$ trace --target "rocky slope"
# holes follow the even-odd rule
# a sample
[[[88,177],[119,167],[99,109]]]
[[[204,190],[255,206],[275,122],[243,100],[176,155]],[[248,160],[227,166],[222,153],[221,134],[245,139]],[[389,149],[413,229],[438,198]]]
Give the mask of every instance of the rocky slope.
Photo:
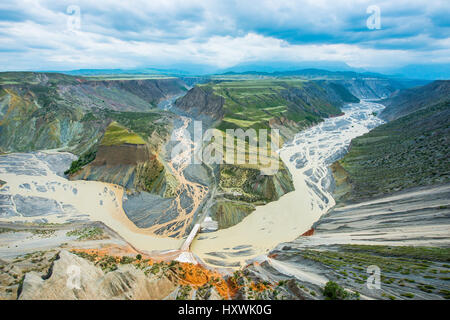
[[[434,104],[447,101],[450,99],[450,81],[446,80],[436,81],[424,86],[398,91],[388,99],[381,101],[387,107],[381,112],[380,117],[388,121],[394,120]]]
[[[148,276],[141,270],[130,265],[122,265],[116,270],[105,274],[100,268],[96,267],[90,262],[66,251],[62,251],[57,254],[49,272],[47,275],[41,276],[34,272],[29,272],[24,277],[19,296],[19,300],[33,300],[37,299],[48,300],[56,299],[71,300],[75,299],[79,300],[118,299],[163,299],[173,292],[175,288],[174,284],[166,277]],[[79,281],[75,277],[75,273],[71,283],[71,273],[72,269],[74,273],[79,270]]]
[[[336,163],[333,167],[337,181],[337,191],[341,201],[355,201],[408,188],[419,186],[445,183],[449,181],[449,143],[450,97],[447,93],[448,83],[438,81],[421,88],[407,90],[405,93],[398,94],[400,98],[393,98],[393,103],[401,98],[402,102],[397,105],[391,105],[382,114],[393,116],[405,113],[408,114],[374,129],[368,133],[353,140],[348,154]],[[420,99],[414,94],[423,91],[428,92],[431,88],[435,89],[434,94],[426,95]]]
[[[178,181],[166,170],[163,162],[159,156],[169,138],[175,116],[155,108],[161,101],[185,93],[186,85],[181,80],[173,78],[164,79],[128,80],[98,80],[53,73],[0,73],[0,152],[6,152],[57,149],[70,152],[79,156],[65,173],[73,180],[79,179],[100,181],[114,183],[135,191],[146,191],[166,197],[171,197]],[[121,134],[116,134],[117,140],[111,139],[114,127],[122,128]]]
[[[227,228],[238,223],[254,210],[257,205],[263,205],[277,200],[283,195],[294,190],[291,174],[284,165],[273,175],[263,175],[259,169],[255,168],[246,168],[241,166],[225,164],[220,166],[218,178],[219,182],[214,204],[210,210],[210,215],[213,220],[217,221],[219,229]]]
[[[185,112],[190,116],[194,118],[199,118],[203,115],[212,119],[215,120],[221,119],[223,116],[223,112],[224,98],[220,96],[216,95],[210,87],[196,86],[188,92],[188,94],[183,97],[176,102],[176,107]]]
[[[85,78],[52,73],[23,73],[8,72],[0,74],[0,131],[2,139],[0,139],[0,151],[9,152],[61,148],[80,154],[85,152],[98,142],[110,120],[106,114],[110,115],[114,111],[148,111],[156,107],[157,103],[163,99],[183,92],[187,89],[183,82],[178,79],[136,80],[112,80],[96,81]]]
[[[400,88],[402,88],[402,86],[394,81],[388,79],[366,78],[360,78],[362,79],[340,80],[336,80],[336,82],[345,87],[350,93],[359,98],[364,99],[374,99],[387,98],[394,92]]]
[[[46,299],[89,299],[93,300],[102,299],[214,299],[229,298],[228,286],[220,274],[198,265],[150,258],[138,252],[127,244],[118,234],[100,223],[56,224],[21,224],[1,223],[0,231],[0,300],[7,299],[35,300]],[[15,246],[10,251],[6,245]]]
[[[384,300],[411,299],[450,299],[450,291],[448,291],[450,251],[448,247],[450,239],[448,231],[450,226],[449,195],[449,184],[432,188],[425,187],[395,193],[368,201],[332,209],[317,222],[309,232],[294,241],[280,244],[265,257],[258,259],[242,270],[252,278],[275,283],[293,294],[293,299],[315,299],[332,298],[321,291],[332,281],[348,292],[333,299],[380,299]],[[380,287],[368,286],[367,283],[373,283],[370,278],[374,266],[380,269]]]
[[[12,286],[16,290],[9,290],[11,285],[2,292],[2,299],[37,300],[174,300],[211,300],[234,299],[244,300],[267,299],[297,299],[314,298],[313,294],[300,295],[299,289],[295,290],[292,286],[285,286],[283,281],[275,282],[260,279],[249,269],[236,272],[232,275],[225,276],[201,266],[188,263],[156,261],[141,255],[110,255],[104,251],[87,249],[83,250],[74,249],[70,251],[64,250],[33,253],[19,258],[14,262],[1,261],[0,275],[20,275],[22,279]],[[24,271],[20,269],[27,264],[31,271]],[[41,269],[35,268],[36,261],[40,261]],[[314,295],[318,298],[323,296],[319,291]],[[0,282],[0,290],[5,288]]]
[[[92,180],[116,184],[125,187],[127,194],[131,196],[142,192],[155,197],[149,207],[155,207],[155,201],[171,208],[165,198],[174,198],[174,194],[179,182],[167,168],[164,153],[176,115],[156,108],[159,103],[173,98],[185,92],[186,86],[181,80],[173,78],[167,79],[126,80],[108,79],[99,80],[58,74],[34,73],[1,73],[0,78],[2,94],[0,98],[0,133],[1,137],[0,151],[9,152],[17,150],[28,152],[38,149],[57,149],[61,151],[68,151],[79,156],[64,172],[73,180]],[[55,201],[41,200],[40,205],[44,207],[53,204],[54,208],[53,212],[61,212]],[[32,199],[25,201],[30,204]],[[176,216],[176,210],[172,213]]]

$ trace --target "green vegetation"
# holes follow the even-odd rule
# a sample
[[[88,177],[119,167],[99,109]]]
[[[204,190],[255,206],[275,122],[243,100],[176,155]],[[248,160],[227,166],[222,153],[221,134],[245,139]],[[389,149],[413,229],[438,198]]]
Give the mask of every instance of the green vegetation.
[[[233,165],[225,164],[220,166],[219,171],[219,189],[223,195],[217,198],[212,209],[212,218],[217,221],[220,229],[227,228],[236,224],[254,211],[256,205],[261,205],[279,199],[280,196],[294,189],[290,175],[287,169],[283,166],[273,175],[261,175],[260,169],[251,168],[241,165]]]
[[[123,264],[130,264],[137,260],[137,258],[130,257],[128,256],[122,256],[120,260],[120,263]]]
[[[223,120],[217,128],[221,130],[237,128],[252,128],[256,129],[269,128],[269,120],[283,118],[296,122],[301,122],[304,126],[321,121],[323,117],[340,113],[340,102],[336,101],[332,102],[328,99],[326,90],[316,82],[312,82],[300,80],[248,80],[244,81],[233,81],[203,84],[202,88],[212,89],[215,95],[225,98],[224,108],[225,114]],[[339,91],[338,95],[346,101],[355,99],[346,89],[339,85],[331,84],[332,89]]]
[[[334,300],[343,300],[347,298],[348,297],[348,293],[346,292],[344,288],[343,288],[335,282],[331,281],[328,281],[323,289],[323,295],[327,298],[325,299]]]
[[[448,140],[450,133],[450,100],[420,110],[378,127],[362,136],[352,140],[350,151],[345,157],[338,162],[346,172],[351,188],[346,194],[342,195],[341,200],[357,200],[369,197],[393,192],[411,187],[443,183],[450,181],[450,147]]]
[[[135,184],[136,188],[149,191],[149,192],[158,190],[162,188],[163,181],[164,175],[163,176],[164,166],[157,158],[153,159],[153,160],[138,164],[136,168],[136,180]]]
[[[433,272],[432,265],[439,266],[441,263],[446,262],[450,259],[450,248],[421,247],[396,247],[380,246],[358,245],[341,245],[339,251],[332,251],[304,250],[300,253],[303,257],[326,265],[333,269],[347,267],[355,274],[361,273],[366,275],[365,268],[370,265],[376,265],[383,266],[384,272],[390,272],[404,274],[408,274],[412,273],[426,275]],[[345,276],[349,275],[345,270],[340,273]]]
[[[435,288],[434,286],[425,284],[426,285],[419,285],[417,286],[420,290],[428,293],[432,293]]]
[[[14,229],[6,228],[0,228],[0,234],[2,233],[15,232],[15,231]]]
[[[51,237],[55,234],[55,230],[53,229],[32,229],[30,230],[32,234],[42,238],[47,238]]]
[[[344,245],[343,247],[345,251],[356,252],[367,252],[388,257],[405,257],[420,260],[442,261],[446,262],[450,261],[450,248],[431,247],[427,247],[399,246],[391,246],[369,245]],[[421,262],[426,264],[428,262]]]
[[[175,79],[174,77],[158,74],[104,74],[106,75],[85,76],[83,77],[89,80],[146,80],[153,79],[151,80],[158,79]]]
[[[159,273],[160,272],[160,268],[159,264],[153,264],[151,268],[150,267],[150,272],[155,275]]]
[[[82,167],[86,165],[94,160],[96,156],[96,151],[90,151],[82,155],[76,160],[72,162],[70,168],[64,172],[64,174],[69,175],[73,174],[77,172],[82,169]]]
[[[261,175],[259,169],[246,168],[242,166],[230,165],[222,165],[220,168],[220,180],[219,185],[220,189],[226,192],[225,197],[230,200],[236,200],[248,203],[266,203],[277,199],[283,194],[294,189],[290,179],[290,175],[286,168],[280,168],[277,173],[275,179]]]
[[[360,101],[361,100],[351,94],[345,87],[339,84],[332,82],[326,82],[322,81],[321,83],[326,84],[328,84],[338,95],[343,101],[350,103],[359,103]]]
[[[112,119],[111,124],[107,127],[101,144],[106,145],[124,143],[142,144],[146,143],[144,139],[148,139],[150,145],[153,149],[157,149],[159,145],[169,133],[171,127],[167,115],[161,112],[121,112],[101,109],[96,112],[89,112],[85,114],[81,120],[82,123],[96,122],[102,119]],[[76,173],[95,159],[98,147],[96,143],[90,150],[82,154],[78,160],[73,161],[70,168],[64,174],[71,175]],[[153,163],[158,168],[152,168],[159,174],[163,169],[161,163]],[[151,169],[147,165],[143,170],[147,171]],[[148,185],[145,190],[152,190]],[[148,178],[145,183],[148,184]],[[153,184],[153,179],[150,180]]]
[[[189,296],[192,289],[191,286],[185,285],[186,286],[181,286],[177,296],[176,299],[179,300],[187,300]]]
[[[216,201],[213,207],[211,216],[214,220],[218,222],[218,229],[224,229],[235,225],[241,221],[255,209],[253,205],[242,202],[238,202],[223,200],[216,200]]]
[[[422,86],[402,90],[397,94],[394,95],[390,98],[381,102],[387,107],[381,112],[380,117],[389,121],[397,119],[401,117],[436,104],[448,102],[450,95],[450,81],[446,80],[437,80]]]
[[[60,84],[74,84],[78,81],[75,79],[84,79],[81,77],[74,77],[67,75],[59,73],[52,73],[30,72],[0,72],[0,85],[24,84],[35,85],[39,84],[45,81],[46,83],[51,85]]]
[[[338,84],[326,81],[308,81],[287,79],[267,79],[214,82],[198,85],[184,97],[177,101],[177,106],[187,111],[196,114],[201,109],[199,113],[221,121],[215,122],[216,128],[225,133],[227,129],[256,129],[256,137],[252,138],[246,137],[242,147],[237,150],[236,154],[246,159],[247,163],[243,164],[220,164],[218,180],[221,193],[213,208],[213,217],[219,224],[219,228],[227,228],[239,222],[253,211],[255,205],[260,205],[276,200],[284,194],[293,190],[292,178],[282,162],[273,155],[270,144],[273,137],[268,137],[269,142],[266,148],[259,146],[255,149],[249,140],[258,144],[258,130],[279,127],[281,144],[284,140],[292,138],[299,130],[321,121],[327,117],[341,114],[340,107],[346,102],[355,102],[360,101],[348,92],[344,87]],[[261,170],[269,161],[274,161],[280,165],[278,172],[274,175],[261,174]],[[249,163],[250,156],[258,155],[258,160],[256,164]],[[230,156],[224,151],[225,159]],[[234,144],[238,146],[238,137]]]
[[[113,121],[107,128],[103,138],[101,142],[101,145],[109,146],[113,145],[117,145],[126,143],[133,144],[146,144],[142,137],[130,131],[124,127],[118,124],[117,122]]]
[[[393,246],[369,245],[339,245],[325,250],[309,249],[304,249],[299,252],[284,251],[283,256],[299,255],[302,259],[306,259],[318,264],[318,267],[327,269],[328,277],[337,283],[355,291],[366,285],[368,277],[367,267],[373,265],[380,266],[381,274],[381,296],[390,299],[395,298],[389,293],[399,291],[398,295],[408,289],[414,294],[424,293],[434,295],[439,294],[445,297],[445,291],[447,286],[445,281],[436,281],[435,274],[444,274],[448,271],[447,264],[450,257],[450,248]],[[350,294],[349,297],[357,298],[356,294]],[[412,298],[407,294],[404,298]]]
[[[98,119],[107,119],[111,122],[106,128],[102,140],[94,145],[91,149],[97,153],[87,156],[83,156],[72,164],[72,166],[66,173],[79,173],[71,177],[76,179],[99,180],[120,185],[129,188],[131,186],[137,190],[161,194],[165,196],[173,196],[174,187],[177,183],[173,177],[164,170],[164,166],[158,157],[152,156],[158,153],[160,148],[167,140],[172,127],[171,120],[172,114],[161,111],[137,112],[123,112],[107,110],[97,110],[98,113],[92,112],[85,114],[83,121],[98,121]],[[140,148],[135,152],[139,152],[140,157],[147,154],[151,155],[145,162],[140,161],[132,164],[134,172],[130,175],[130,166],[126,167],[120,167],[118,171],[113,172],[104,166],[92,166],[86,170],[79,170],[97,158],[105,157],[109,150],[105,149],[101,156],[97,152],[100,146],[110,146],[124,144],[124,143],[135,144],[146,148]],[[125,159],[128,155],[120,155]]]
[[[88,113],[85,117],[93,117],[111,119],[120,125],[145,139],[147,139],[156,133],[161,137],[168,135],[171,131],[171,125],[169,120],[170,114],[161,111],[155,110],[144,112],[128,112],[108,110],[98,110],[98,113]]]
[[[90,254],[85,252],[79,251],[72,251],[72,253],[83,258],[92,262],[97,266],[99,266],[104,272],[108,272],[112,271],[117,270],[118,266],[120,262],[114,257],[106,255],[101,257],[100,257],[96,254]]]
[[[105,235],[103,229],[102,229],[98,227],[85,227],[85,228],[73,230],[66,233],[67,236],[76,236],[78,241],[79,240],[98,240],[107,239],[108,237],[109,236]]]
[[[445,299],[450,300],[450,290],[448,290],[442,289],[444,290],[440,290],[439,292]]]

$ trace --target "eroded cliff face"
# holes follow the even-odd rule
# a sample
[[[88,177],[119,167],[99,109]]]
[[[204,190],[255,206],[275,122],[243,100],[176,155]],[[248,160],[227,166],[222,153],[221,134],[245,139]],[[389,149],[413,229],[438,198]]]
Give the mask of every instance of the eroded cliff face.
[[[321,121],[325,118],[342,114],[340,109],[345,103],[359,102],[358,98],[354,96],[343,86],[337,83],[325,80],[313,81],[271,79],[258,81],[232,81],[214,82],[198,85],[192,89],[182,98],[176,102],[176,109],[195,119],[204,121],[204,126],[211,126],[223,131],[240,128],[246,130],[250,128],[257,129],[279,129],[283,141],[288,141],[299,131]]]
[[[224,113],[223,106],[225,102],[224,98],[220,96],[215,94],[211,88],[205,87],[196,86],[185,95],[176,102],[176,107],[180,110],[187,113],[187,114],[195,119],[201,119],[202,117],[206,117],[215,120],[219,120],[223,117]]]
[[[0,151],[7,152],[27,152],[37,150],[61,148],[79,155],[90,149],[101,139],[103,133],[111,118],[121,116],[116,112],[147,112],[156,107],[161,100],[186,92],[186,85],[179,79],[119,80],[109,80],[97,81],[86,78],[58,74],[32,73],[26,73],[0,73]]]
[[[168,173],[160,160],[156,155],[151,153],[147,144],[142,145],[130,144],[119,144],[121,145],[103,146],[99,146],[95,159],[89,164],[70,176],[70,180],[85,180],[100,181],[119,185],[127,189],[135,191],[144,191],[164,196],[173,196],[173,183],[168,184],[166,180]]]
[[[43,98],[38,88],[0,87],[0,151],[7,152],[25,152],[37,150],[60,148],[77,149],[76,153],[83,153],[98,141],[107,125],[108,121],[101,119],[93,121],[83,121],[83,111],[77,106],[69,107],[58,103],[50,97]]]
[[[388,97],[397,90],[402,87],[400,83],[395,83],[395,81],[387,79],[369,78],[362,78],[360,79],[338,80],[334,81],[343,86],[352,94],[357,97],[361,99],[375,99],[386,98]]]
[[[92,163],[92,165],[96,166],[100,166],[107,165],[105,166],[126,165],[135,165],[139,163],[148,161],[151,157],[147,146],[145,145],[130,144],[124,143],[126,144],[107,146],[101,145],[98,149],[96,158]],[[152,158],[156,158],[153,155]]]
[[[333,197],[337,203],[341,202],[346,200],[346,197],[350,194],[352,186],[351,185],[350,179],[348,174],[338,161],[337,161],[330,166],[333,177],[334,182],[333,191]]]
[[[293,185],[291,179],[291,175],[284,165],[273,175],[265,175],[258,169],[226,164],[223,165],[221,164],[219,180],[220,178],[219,188],[223,191],[226,198],[244,201],[251,203],[259,202],[272,201],[278,200],[281,195],[293,190]]]
[[[182,93],[187,91],[187,86],[180,79],[174,78],[166,79],[125,80],[87,80],[75,85],[58,85],[58,92],[61,96],[76,103],[87,110],[96,104],[103,105],[107,104],[108,109],[120,111],[145,111],[156,106],[162,100]]]
[[[441,80],[439,81],[435,81],[424,86],[412,88],[395,92],[390,98],[382,101],[386,108],[381,112],[380,117],[387,121],[391,121],[432,105],[441,102],[448,102],[450,99],[450,81]]]

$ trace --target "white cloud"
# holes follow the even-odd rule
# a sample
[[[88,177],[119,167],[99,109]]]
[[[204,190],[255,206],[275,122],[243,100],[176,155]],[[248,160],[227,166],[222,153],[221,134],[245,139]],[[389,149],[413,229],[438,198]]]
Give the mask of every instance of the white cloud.
[[[340,61],[356,67],[386,68],[426,61],[448,62],[450,47],[450,37],[434,39],[432,20],[420,15],[421,10],[430,15],[449,6],[442,1],[416,1],[412,3],[402,0],[392,3],[384,0],[379,2],[384,30],[372,32],[364,30],[368,1],[282,1],[178,1],[135,1],[133,5],[120,0],[102,1],[83,0],[67,2],[33,1],[14,1],[0,3],[0,10],[17,10],[22,13],[23,19],[0,18],[0,52],[0,70],[37,69],[58,70],[84,68],[127,68],[185,63],[205,64],[220,68],[226,68],[243,62],[260,61]],[[80,6],[82,14],[81,30],[76,32],[67,31],[67,16],[64,9],[72,2]],[[416,24],[408,25],[410,17],[417,17]]]

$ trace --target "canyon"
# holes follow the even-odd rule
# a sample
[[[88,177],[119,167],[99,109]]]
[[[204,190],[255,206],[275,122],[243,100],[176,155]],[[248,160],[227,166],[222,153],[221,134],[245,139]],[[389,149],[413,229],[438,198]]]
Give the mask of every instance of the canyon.
[[[321,290],[329,280],[340,283],[351,293],[350,298],[402,299],[412,295],[418,298],[445,298],[449,295],[447,281],[433,275],[448,272],[449,219],[448,162],[448,81],[435,82],[418,89],[387,79],[351,79],[330,74],[324,79],[310,79],[311,75],[283,75],[261,80],[198,79],[189,85],[180,78],[134,80],[99,80],[86,77],[39,73],[3,73],[1,83],[0,106],[1,123],[0,188],[0,261],[5,278],[1,293],[4,298],[34,299],[43,289],[49,298],[89,299],[96,296],[101,298],[162,299],[180,298],[187,299],[321,299],[325,297]],[[193,133],[195,120],[201,120],[205,129],[214,129],[223,135],[227,129],[279,129],[281,140],[278,150],[263,150],[268,159],[279,159],[279,170],[274,174],[261,174],[262,164],[192,164],[190,158],[213,142],[199,143],[187,138],[186,132]],[[64,287],[63,268],[70,263],[77,265],[102,286],[88,287],[82,292]],[[386,271],[383,290],[369,290],[365,285],[366,267],[372,264],[386,264],[390,250],[395,251],[394,266]],[[400,138],[413,161],[410,167],[402,165],[404,174],[395,176],[396,184],[375,177],[392,175],[389,163],[406,161],[392,144]],[[40,271],[14,273],[17,263],[33,264],[30,259],[38,252],[44,252]],[[90,235],[83,241],[71,236],[93,224],[105,238]],[[134,279],[127,290],[117,295],[117,278]],[[246,156],[254,151],[244,137],[244,149],[236,151]],[[50,287],[60,287],[61,296],[54,296]],[[186,269],[201,274],[198,278],[188,276]],[[409,259],[413,267],[407,269],[401,258]],[[416,173],[420,163],[427,163],[427,169]],[[46,276],[46,267],[61,271]],[[181,145],[183,151],[172,157],[172,151]],[[420,130],[412,131],[413,123],[421,123]],[[415,171],[416,176],[407,180],[408,174]],[[13,272],[21,281],[11,280]],[[426,157],[429,148],[434,156]]]

